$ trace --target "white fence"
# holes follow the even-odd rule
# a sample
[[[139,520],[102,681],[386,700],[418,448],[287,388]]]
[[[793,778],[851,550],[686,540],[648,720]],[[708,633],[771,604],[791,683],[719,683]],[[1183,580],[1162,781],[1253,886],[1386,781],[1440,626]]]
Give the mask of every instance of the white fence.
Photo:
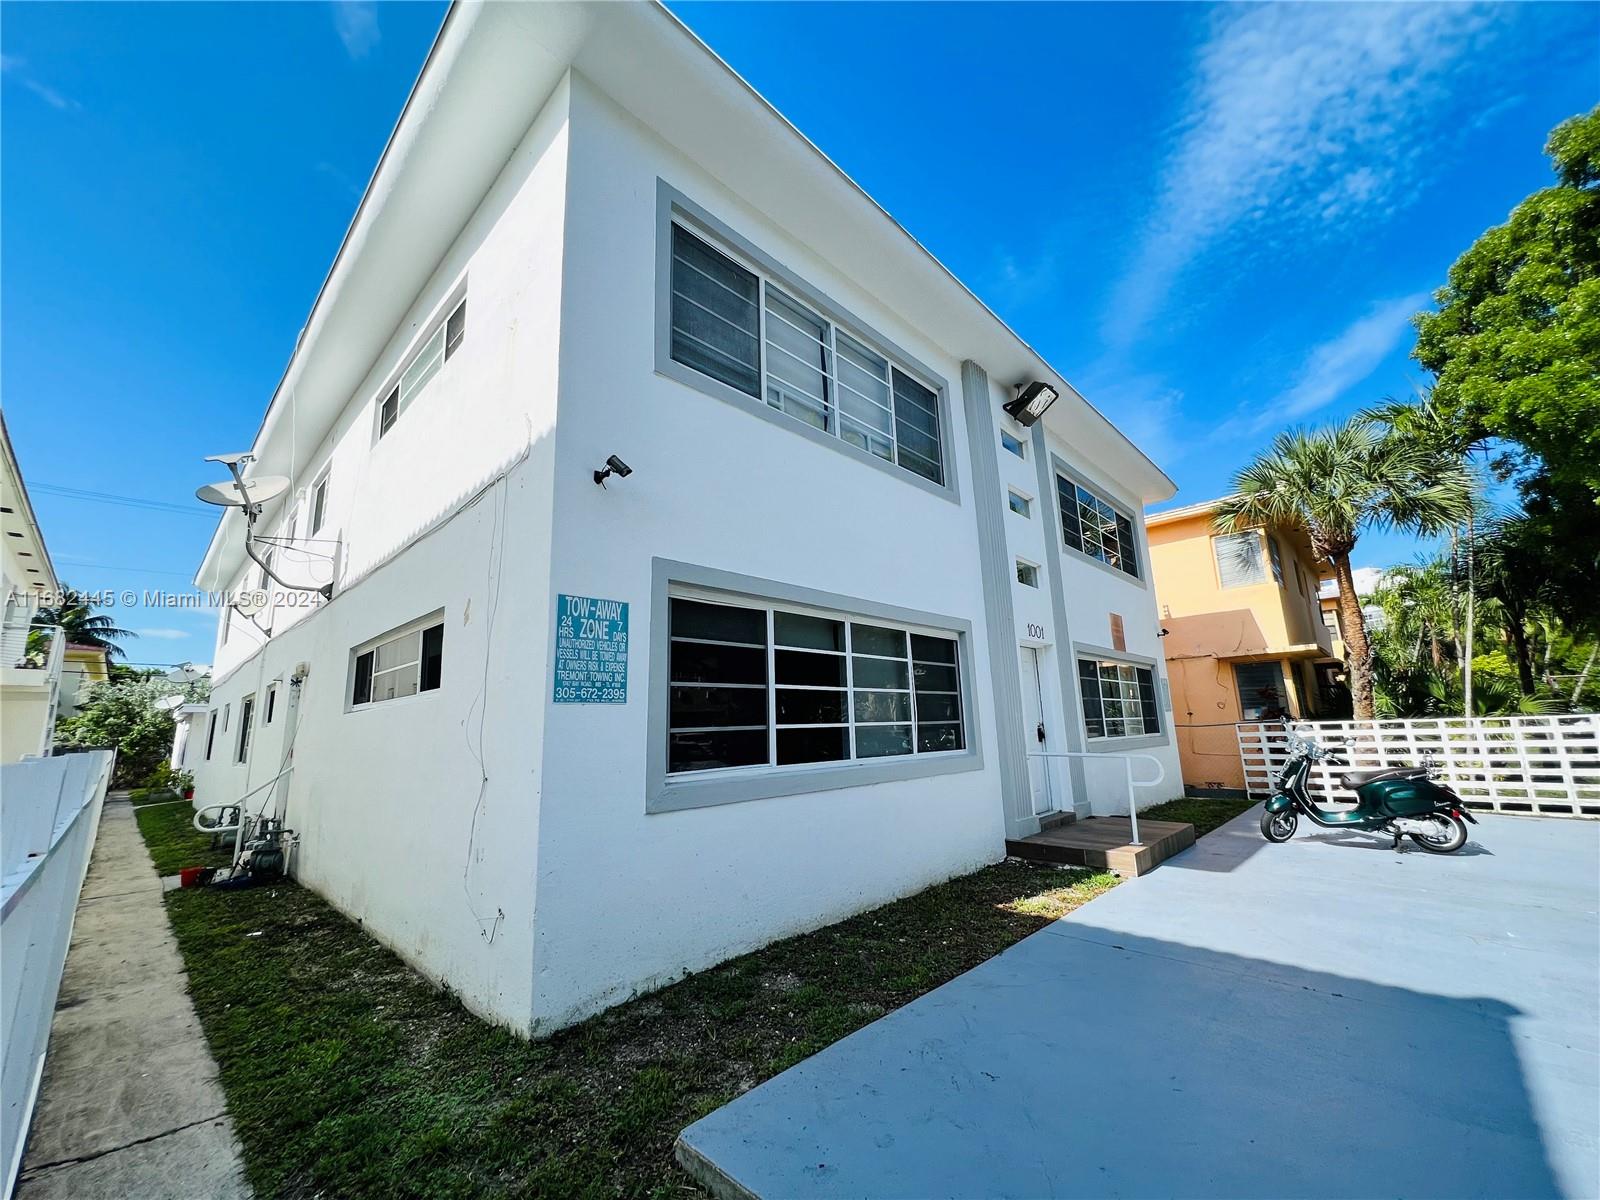
[[[1294,722],[1292,728],[1325,746],[1336,747],[1349,766],[1314,765],[1308,785],[1328,798],[1352,798],[1337,782],[1344,771],[1433,763],[1436,778],[1454,790],[1471,809],[1509,813],[1600,817],[1600,715],[1570,715],[1320,722]],[[1285,723],[1239,724],[1237,734],[1248,793],[1254,798],[1272,794],[1277,774],[1287,759]]]
[[[109,750],[17,762],[0,767],[0,968],[0,1030],[4,1037],[0,1075],[0,1150],[5,1171],[3,1197],[12,1193],[42,1070],[50,1029],[78,900],[92,849],[115,754]]]

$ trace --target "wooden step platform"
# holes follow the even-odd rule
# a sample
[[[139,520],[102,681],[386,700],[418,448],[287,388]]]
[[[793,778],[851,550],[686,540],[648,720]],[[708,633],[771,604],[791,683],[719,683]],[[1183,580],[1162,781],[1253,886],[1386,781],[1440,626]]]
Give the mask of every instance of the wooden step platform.
[[[1147,873],[1161,862],[1194,844],[1197,836],[1191,824],[1153,820],[1140,820],[1139,828],[1142,845],[1132,845],[1130,821],[1122,817],[1093,817],[1045,830],[1028,838],[1006,840],[1007,855],[1025,859],[1109,870],[1126,877]]]

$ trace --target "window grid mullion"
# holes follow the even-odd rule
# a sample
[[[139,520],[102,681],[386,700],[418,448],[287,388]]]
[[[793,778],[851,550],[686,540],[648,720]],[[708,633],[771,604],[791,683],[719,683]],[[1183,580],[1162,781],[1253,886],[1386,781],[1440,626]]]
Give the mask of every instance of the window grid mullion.
[[[767,715],[768,753],[766,765],[773,766],[777,764],[776,680],[775,675],[775,618],[774,611],[769,605],[766,609],[767,641]]]
[[[853,622],[846,620],[844,624],[845,637],[846,689],[847,718],[849,732],[848,761],[855,761],[856,755],[855,689],[853,671]]]
[[[763,404],[771,404],[768,395],[767,318],[767,287],[765,277],[757,273],[758,293],[758,355],[760,399]],[[769,636],[768,643],[770,649],[772,626],[769,606]]]

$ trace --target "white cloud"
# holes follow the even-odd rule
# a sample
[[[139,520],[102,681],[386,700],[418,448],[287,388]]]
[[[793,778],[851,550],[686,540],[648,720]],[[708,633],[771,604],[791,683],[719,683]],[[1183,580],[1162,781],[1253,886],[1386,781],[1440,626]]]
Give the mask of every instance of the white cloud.
[[[0,54],[0,71],[56,109],[62,111],[79,111],[82,107],[80,103],[35,78],[28,70],[25,61],[18,57]]]
[[[1276,399],[1263,414],[1265,424],[1295,421],[1322,409],[1369,376],[1411,331],[1410,318],[1428,303],[1428,293],[1421,292],[1377,304],[1335,337],[1313,348],[1292,387]]]
[[[368,0],[333,0],[333,20],[336,31],[347,52],[352,59],[364,58],[381,40],[376,5]]]
[[[1313,347],[1293,375],[1291,386],[1276,396],[1243,404],[1231,416],[1214,428],[1208,441],[1217,442],[1255,435],[1301,421],[1327,407],[1368,378],[1410,333],[1410,318],[1428,303],[1428,293],[1420,292],[1378,303],[1335,336]],[[1384,398],[1375,394],[1367,399],[1374,405]]]
[[[1227,274],[1236,273],[1241,261],[1279,241],[1294,245],[1348,231],[1352,225],[1388,214],[1405,202],[1434,159],[1440,137],[1454,135],[1448,116],[1458,94],[1471,94],[1475,106],[1491,103],[1492,80],[1482,78],[1486,44],[1495,38],[1506,10],[1489,6],[1396,3],[1367,5],[1285,4],[1223,7],[1216,11],[1192,72],[1185,118],[1173,132],[1174,145],[1156,187],[1152,213],[1139,234],[1133,263],[1115,290],[1105,329],[1109,342],[1126,347],[1158,311],[1181,274],[1205,254],[1229,254]]]
[[[179,640],[188,638],[192,635],[185,631],[168,628],[145,628],[132,631],[139,637],[163,640]]]

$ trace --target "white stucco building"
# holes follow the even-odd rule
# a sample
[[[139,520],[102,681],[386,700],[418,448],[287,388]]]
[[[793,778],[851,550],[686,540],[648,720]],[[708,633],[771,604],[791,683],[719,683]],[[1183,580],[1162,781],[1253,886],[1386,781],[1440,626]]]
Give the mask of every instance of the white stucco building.
[[[258,527],[286,538],[281,565],[308,549],[334,558],[331,600],[230,618],[219,633],[210,710],[189,754],[202,804],[231,800],[293,768],[271,791],[298,837],[294,873],[484,1015],[539,1034],[720,960],[995,860],[1049,808],[1123,810],[1123,769],[1029,770],[1029,749],[1155,752],[1178,780],[1141,511],[1175,490],[1164,474],[784,119],[659,5],[455,5],[450,12],[255,436],[251,473],[292,478]],[[220,523],[195,581],[206,589],[256,584],[236,509]],[[1001,412],[1016,386],[1040,379],[1062,397],[1031,430]],[[594,477],[614,454],[632,472]]]
[[[3,619],[0,623],[0,764],[49,755],[61,698],[65,639],[59,627],[38,628],[32,624],[42,606],[59,603],[60,583],[55,572],[3,419],[0,415],[0,544],[0,591],[4,597]]]

